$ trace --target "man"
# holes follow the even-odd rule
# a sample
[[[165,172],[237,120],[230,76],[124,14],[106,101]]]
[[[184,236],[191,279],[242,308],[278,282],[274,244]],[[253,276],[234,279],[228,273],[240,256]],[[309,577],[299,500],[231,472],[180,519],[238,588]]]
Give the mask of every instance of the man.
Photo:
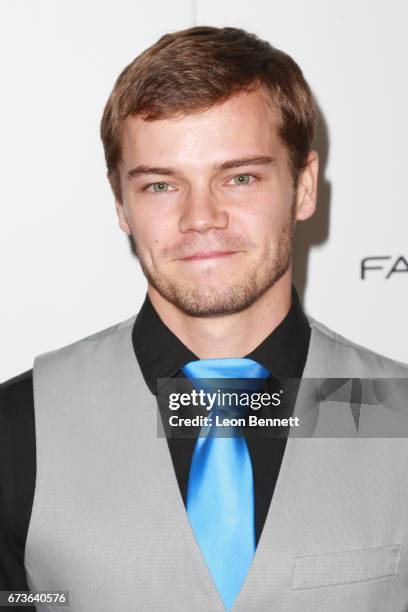
[[[315,213],[318,155],[312,148],[315,109],[310,90],[296,62],[248,32],[232,28],[198,27],[166,35],[132,62],[119,76],[105,109],[100,130],[121,229],[131,237],[148,285],[146,300],[137,316],[64,348],[37,357],[33,370],[3,384],[1,403],[2,432],[0,585],[2,589],[69,590],[69,609],[76,612],[138,610],[193,611],[339,611],[406,610],[408,605],[407,502],[405,471],[408,449],[404,439],[316,438],[248,435],[247,428],[208,447],[209,434],[164,438],[157,435],[156,397],[161,379],[251,378],[273,381],[301,378],[406,378],[408,367],[355,345],[304,314],[292,282],[291,256],[295,224]],[[299,393],[286,413],[298,413],[307,397]]]

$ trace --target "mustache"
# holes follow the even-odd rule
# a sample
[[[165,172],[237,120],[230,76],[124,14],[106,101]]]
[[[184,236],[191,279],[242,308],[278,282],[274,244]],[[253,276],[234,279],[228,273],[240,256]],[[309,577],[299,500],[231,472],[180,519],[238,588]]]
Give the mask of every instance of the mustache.
[[[191,256],[195,253],[202,251],[243,251],[256,248],[256,243],[246,237],[235,235],[229,235],[210,239],[202,237],[192,237],[186,238],[170,247],[163,247],[160,252],[163,259],[179,259]]]

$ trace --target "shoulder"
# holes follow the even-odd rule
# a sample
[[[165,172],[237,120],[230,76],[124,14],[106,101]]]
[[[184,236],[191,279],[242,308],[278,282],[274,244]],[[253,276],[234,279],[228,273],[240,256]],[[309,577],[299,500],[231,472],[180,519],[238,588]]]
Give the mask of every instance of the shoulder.
[[[380,354],[345,337],[308,315],[309,324],[316,335],[323,350],[330,351],[330,354],[334,355],[338,362],[348,363],[350,367],[356,366],[356,376],[408,378],[408,364],[402,362]]]
[[[74,341],[68,344],[37,355],[34,361],[34,372],[38,361],[45,360],[48,358],[58,357],[59,355],[64,356],[75,355],[79,346],[88,348],[88,350],[92,350],[108,339],[123,332],[126,334],[132,327],[137,315],[133,315],[127,319],[110,326]]]
[[[16,411],[21,407],[22,402],[26,403],[32,396],[33,384],[32,370],[28,370],[0,384],[0,405],[2,414],[9,407],[13,406]]]

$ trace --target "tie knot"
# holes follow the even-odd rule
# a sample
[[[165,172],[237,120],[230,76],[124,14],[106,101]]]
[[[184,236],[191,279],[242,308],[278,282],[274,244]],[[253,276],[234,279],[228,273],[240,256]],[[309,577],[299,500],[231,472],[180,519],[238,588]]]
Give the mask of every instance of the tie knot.
[[[268,377],[270,373],[268,369],[264,367],[255,361],[247,358],[220,358],[216,359],[208,359],[192,361],[186,364],[182,369],[187,378],[192,379],[226,378],[241,379],[263,379]]]

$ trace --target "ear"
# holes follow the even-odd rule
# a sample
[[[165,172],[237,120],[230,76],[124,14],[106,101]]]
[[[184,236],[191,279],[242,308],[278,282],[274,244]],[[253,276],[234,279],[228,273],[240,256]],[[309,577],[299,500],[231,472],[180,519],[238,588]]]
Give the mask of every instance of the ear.
[[[131,235],[131,232],[123,203],[121,202],[115,198],[115,206],[119,221],[119,225],[122,230],[128,235]]]
[[[317,194],[317,186],[319,159],[317,151],[311,151],[308,156],[305,167],[301,171],[299,175],[297,188],[296,201],[296,220],[304,220],[310,218],[314,213],[316,208]]]

